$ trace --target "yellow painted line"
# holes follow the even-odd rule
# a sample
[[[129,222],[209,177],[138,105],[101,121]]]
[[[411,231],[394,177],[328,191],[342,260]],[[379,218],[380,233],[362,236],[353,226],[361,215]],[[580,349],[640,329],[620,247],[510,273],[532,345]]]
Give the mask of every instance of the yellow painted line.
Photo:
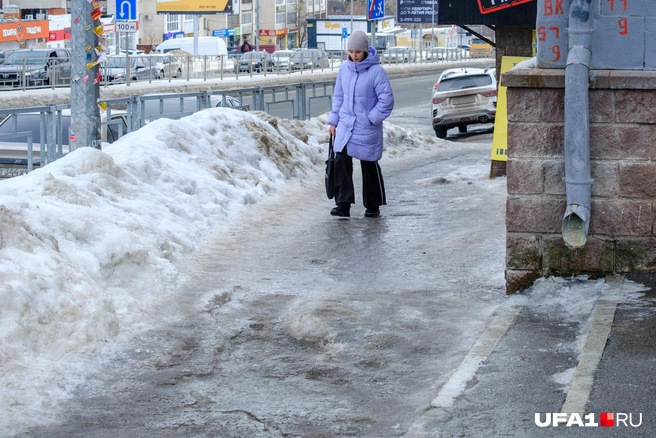
[[[622,277],[608,276],[602,290],[602,296],[597,302],[593,312],[591,325],[573,377],[568,390],[566,398],[561,410],[562,413],[577,413],[581,415],[585,415],[585,408],[594,383],[594,378],[611,330],[617,305],[617,299],[603,295],[610,288],[617,288],[623,281]]]

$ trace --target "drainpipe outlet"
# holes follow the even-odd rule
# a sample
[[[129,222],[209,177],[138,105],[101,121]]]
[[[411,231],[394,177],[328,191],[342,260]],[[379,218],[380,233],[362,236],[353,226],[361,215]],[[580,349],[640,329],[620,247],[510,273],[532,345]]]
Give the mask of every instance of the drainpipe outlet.
[[[573,203],[568,205],[562,221],[562,236],[568,248],[575,249],[583,247],[587,240],[590,215],[590,209],[584,205]]]

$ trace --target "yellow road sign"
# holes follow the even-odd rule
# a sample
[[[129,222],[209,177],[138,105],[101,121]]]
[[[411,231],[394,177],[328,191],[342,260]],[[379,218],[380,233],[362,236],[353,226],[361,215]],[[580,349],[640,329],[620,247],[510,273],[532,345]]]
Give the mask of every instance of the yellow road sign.
[[[506,87],[499,84],[498,89],[496,114],[495,118],[491,158],[492,161],[507,161],[507,110]],[[508,71],[519,62],[531,58],[523,57],[517,57],[503,56],[501,63],[501,70],[499,77],[504,73]]]

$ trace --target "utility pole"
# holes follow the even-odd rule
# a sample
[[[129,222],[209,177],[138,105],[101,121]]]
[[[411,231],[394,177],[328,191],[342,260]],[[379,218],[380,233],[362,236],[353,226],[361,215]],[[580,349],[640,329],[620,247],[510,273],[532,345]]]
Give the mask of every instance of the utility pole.
[[[72,75],[71,90],[71,132],[62,134],[70,136],[71,149],[90,146],[100,149],[101,145],[100,126],[101,126],[100,111],[98,104],[99,94],[100,71],[98,58],[103,51],[97,52],[99,38],[102,34],[102,26],[99,19],[102,12],[86,0],[72,0],[71,15]]]
[[[259,0],[255,0],[255,26],[254,33],[253,37],[255,41],[255,50],[259,52],[259,10],[260,12]]]
[[[351,0],[350,3],[350,11],[351,15],[350,28],[350,34],[354,33],[353,32],[354,11],[354,0]]]

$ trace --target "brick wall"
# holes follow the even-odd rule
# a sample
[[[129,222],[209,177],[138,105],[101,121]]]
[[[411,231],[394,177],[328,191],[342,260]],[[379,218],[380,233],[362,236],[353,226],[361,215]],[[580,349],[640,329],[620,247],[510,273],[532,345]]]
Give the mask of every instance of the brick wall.
[[[561,234],[561,222],[566,208],[564,174],[564,70],[527,69],[510,71],[502,76],[502,84],[507,87],[508,139],[506,230],[506,281],[508,294],[520,291],[530,286],[537,278],[550,275],[565,276],[584,274],[602,276],[609,273],[656,272],[656,237],[653,226],[656,207],[656,71],[591,71],[589,98],[591,173],[593,180],[590,225],[587,242],[583,248],[573,250],[566,247]]]

